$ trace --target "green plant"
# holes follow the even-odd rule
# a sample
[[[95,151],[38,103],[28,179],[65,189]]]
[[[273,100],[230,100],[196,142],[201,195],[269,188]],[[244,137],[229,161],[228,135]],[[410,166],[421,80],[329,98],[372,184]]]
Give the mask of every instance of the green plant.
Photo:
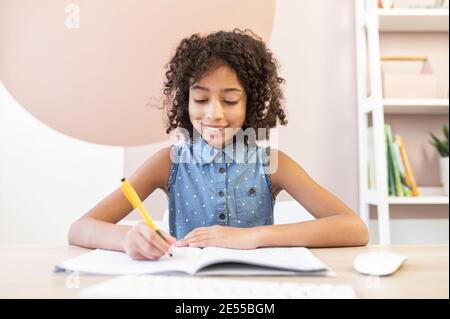
[[[431,137],[432,137],[433,141],[430,141],[431,144],[435,146],[441,157],[448,157],[449,155],[449,129],[447,125],[443,125],[443,130],[445,137],[445,139],[441,140],[432,133],[430,133]]]

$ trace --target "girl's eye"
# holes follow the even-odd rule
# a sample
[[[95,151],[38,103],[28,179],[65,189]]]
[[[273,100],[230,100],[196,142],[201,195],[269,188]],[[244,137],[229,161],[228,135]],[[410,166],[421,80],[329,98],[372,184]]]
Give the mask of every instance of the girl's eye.
[[[233,105],[237,104],[239,101],[239,100],[235,101],[224,101],[226,104]]]
[[[224,100],[224,104],[225,103],[229,105],[234,105],[238,103],[239,101],[240,100],[234,101],[230,101]],[[194,102],[201,104],[208,102],[208,100],[207,99],[199,100],[195,100],[194,98]]]

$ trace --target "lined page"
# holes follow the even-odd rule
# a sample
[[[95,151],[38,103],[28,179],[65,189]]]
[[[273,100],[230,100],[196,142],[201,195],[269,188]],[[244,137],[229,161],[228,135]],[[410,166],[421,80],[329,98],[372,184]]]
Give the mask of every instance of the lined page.
[[[208,247],[203,249],[197,267],[198,270],[207,266],[223,262],[236,262],[259,266],[276,268],[303,272],[324,271],[330,269],[306,248],[302,247],[293,247],[261,248],[250,250],[242,250],[213,247]]]
[[[174,247],[172,251],[174,257],[164,256],[157,260],[148,260],[142,261],[134,260],[126,254],[121,252],[97,249],[90,252],[66,261],[56,266],[56,270],[63,270],[76,271],[86,273],[113,275],[128,274],[132,275],[143,274],[148,274],[164,272],[183,272],[193,274],[200,255],[201,249],[188,247]]]

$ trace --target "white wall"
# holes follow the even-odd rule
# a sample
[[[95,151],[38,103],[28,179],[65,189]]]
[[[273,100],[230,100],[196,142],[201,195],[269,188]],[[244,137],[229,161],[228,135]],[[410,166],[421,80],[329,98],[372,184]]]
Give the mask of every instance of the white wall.
[[[123,172],[123,148],[101,146],[80,141],[64,135],[44,125],[21,107],[10,95],[0,82],[0,244],[46,244],[57,245],[66,243],[67,233],[70,224],[98,201],[119,185]]]
[[[301,1],[277,1],[276,12],[270,46],[281,66],[280,71],[282,77],[286,79],[285,91],[288,125],[280,128],[279,148],[284,151],[301,165],[313,179],[344,201],[348,206],[356,211],[358,207],[357,144],[357,112],[355,84],[355,60],[353,0],[325,1],[303,0]],[[280,201],[292,199],[283,191],[279,196]]]
[[[449,244],[449,222],[448,218],[409,218],[407,219],[391,219],[390,227],[391,235],[391,242],[394,244]],[[378,222],[375,220],[370,220],[370,243],[378,244]]]

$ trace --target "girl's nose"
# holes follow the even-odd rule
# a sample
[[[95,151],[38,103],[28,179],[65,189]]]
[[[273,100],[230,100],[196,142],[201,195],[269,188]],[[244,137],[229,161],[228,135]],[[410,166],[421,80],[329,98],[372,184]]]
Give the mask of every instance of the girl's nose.
[[[223,118],[223,110],[222,106],[220,102],[215,100],[212,100],[208,107],[206,114],[206,117],[213,120],[219,120]]]

